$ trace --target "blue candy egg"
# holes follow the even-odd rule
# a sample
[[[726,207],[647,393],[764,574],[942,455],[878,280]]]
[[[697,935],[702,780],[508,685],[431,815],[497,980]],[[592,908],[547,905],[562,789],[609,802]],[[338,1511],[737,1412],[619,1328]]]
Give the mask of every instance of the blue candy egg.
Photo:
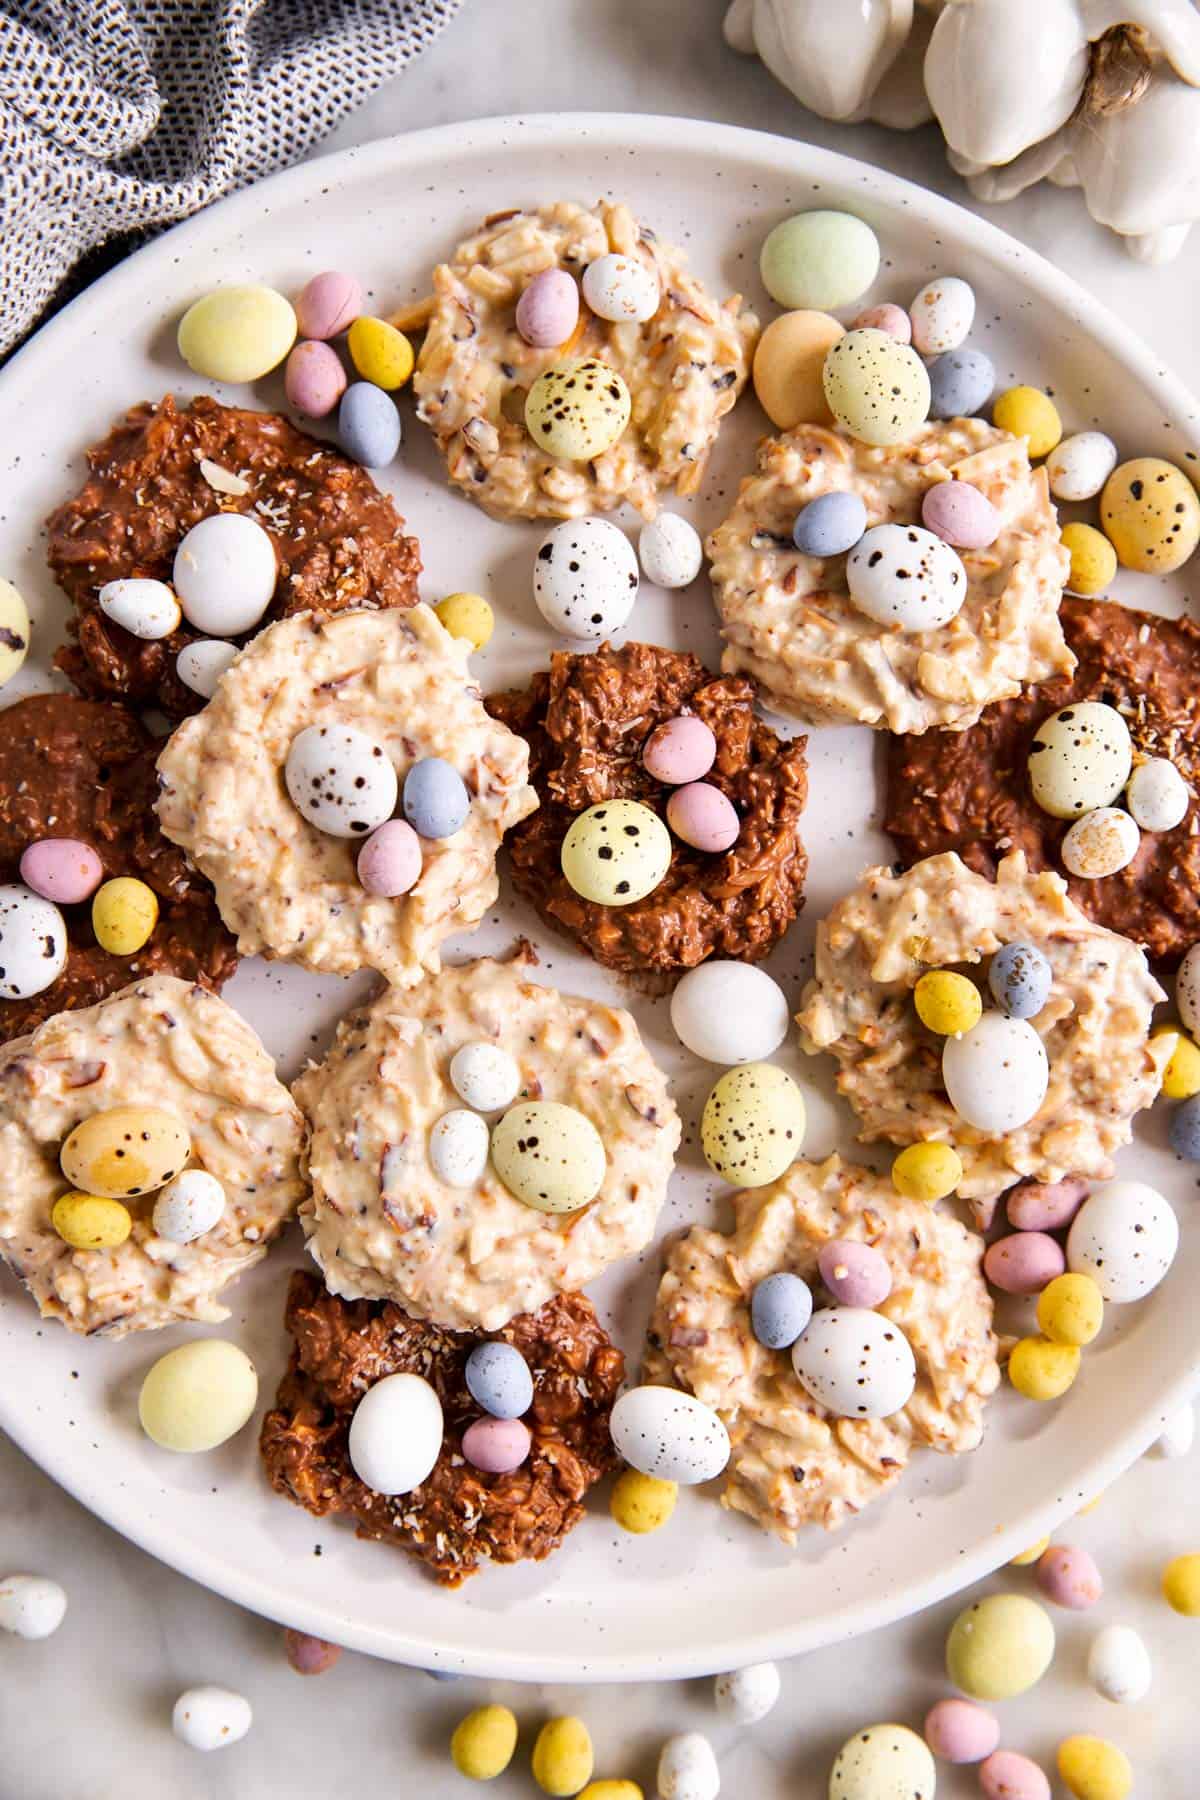
[[[990,399],[995,385],[994,369],[990,358],[979,350],[955,349],[938,357],[928,365],[931,393],[930,418],[945,419],[979,414]]]
[[[471,1351],[465,1366],[465,1380],[470,1394],[484,1412],[495,1418],[508,1420],[521,1417],[530,1409],[533,1397],[533,1381],[528,1365],[518,1350],[507,1342],[497,1340],[480,1343]]]
[[[402,432],[400,416],[394,402],[384,390],[369,382],[359,381],[347,387],[341,399],[338,414],[338,433],[342,449],[354,461],[367,468],[383,467],[392,461],[400,445]]]
[[[1180,1103],[1172,1113],[1169,1126],[1169,1139],[1171,1147],[1176,1154],[1188,1161],[1200,1162],[1200,1094]]]
[[[788,1272],[779,1272],[765,1278],[756,1285],[751,1296],[751,1323],[756,1339],[767,1348],[787,1349],[800,1337],[810,1322],[813,1311],[813,1299],[809,1287],[800,1277]]]
[[[807,555],[823,558],[846,552],[856,544],[867,528],[867,515],[864,503],[858,493],[847,491],[834,491],[819,496],[802,508],[796,518],[793,529],[793,540],[797,549]]]
[[[1052,983],[1052,968],[1045,955],[1034,945],[1017,941],[1005,945],[993,956],[988,973],[988,984],[998,1006],[1009,1017],[1026,1021],[1037,1015],[1047,1003]]]
[[[420,836],[430,839],[448,838],[460,829],[468,816],[470,800],[466,787],[457,770],[442,758],[430,757],[417,762],[409,769],[404,782],[402,802],[405,818]]]

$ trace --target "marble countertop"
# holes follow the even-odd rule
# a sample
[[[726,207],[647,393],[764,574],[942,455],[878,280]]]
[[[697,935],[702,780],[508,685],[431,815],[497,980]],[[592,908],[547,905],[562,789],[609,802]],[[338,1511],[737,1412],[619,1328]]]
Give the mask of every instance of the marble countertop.
[[[738,1729],[716,1718],[709,1682],[602,1689],[537,1689],[470,1681],[439,1685],[424,1674],[346,1654],[332,1673],[302,1685],[283,1660],[278,1629],[197,1588],[101,1526],[0,1438],[0,1565],[55,1574],[72,1596],[66,1624],[44,1645],[0,1642],[0,1800],[159,1800],[259,1800],[286,1794],[300,1800],[385,1791],[407,1800],[447,1800],[468,1791],[446,1759],[447,1735],[461,1713],[491,1697],[512,1705],[523,1725],[522,1746],[510,1772],[487,1789],[499,1800],[535,1793],[526,1758],[536,1724],[551,1712],[579,1711],[593,1729],[600,1773],[635,1777],[652,1797],[656,1750],[664,1735],[687,1728],[711,1731],[730,1800],[823,1800],[830,1758],[852,1728],[889,1717],[915,1724],[945,1688],[940,1671],[944,1635],[957,1603],[785,1667],[782,1701],[762,1725]],[[453,120],[532,110],[634,110],[708,117],[805,138],[865,159],[964,202],[932,129],[901,136],[867,126],[835,127],[805,115],[757,64],[728,52],[719,35],[723,0],[470,0],[427,57],[368,101],[326,144],[327,150]],[[1093,1615],[1057,1614],[1061,1647],[1052,1672],[1033,1694],[1000,1708],[1006,1743],[1051,1763],[1054,1744],[1071,1730],[1110,1733],[1129,1753],[1146,1800],[1194,1800],[1195,1625],[1173,1617],[1156,1594],[1165,1558],[1200,1541],[1195,1499],[1200,1449],[1186,1462],[1146,1457],[1068,1535],[1094,1551],[1106,1579],[1106,1597]],[[1076,195],[1045,187],[990,215],[1098,293],[1196,388],[1200,386],[1200,344],[1192,316],[1200,271],[1200,234],[1168,270],[1139,268],[1086,216]],[[172,1703],[181,1688],[212,1681],[246,1693],[256,1721],[244,1743],[214,1758],[180,1747],[167,1728]],[[1097,1623],[1128,1622],[1143,1632],[1156,1668],[1150,1696],[1136,1707],[1113,1708],[1088,1689],[1082,1667]],[[979,1791],[970,1773],[939,1772],[938,1800],[963,1800]]]

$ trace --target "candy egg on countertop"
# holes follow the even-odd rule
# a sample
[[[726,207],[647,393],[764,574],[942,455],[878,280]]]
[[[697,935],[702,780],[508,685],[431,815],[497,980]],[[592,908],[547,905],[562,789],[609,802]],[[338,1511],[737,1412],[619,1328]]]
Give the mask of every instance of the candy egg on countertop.
[[[984,1273],[989,1282],[1004,1293],[1027,1296],[1038,1294],[1066,1269],[1065,1255],[1057,1240],[1042,1231],[1020,1230],[999,1238],[989,1245],[983,1260]]]
[[[276,367],[287,355],[297,335],[297,316],[290,303],[274,289],[254,283],[218,287],[199,299],[185,312],[178,327],[177,345],[184,362],[197,374],[211,380],[235,383],[255,381]]]
[[[347,376],[340,358],[330,345],[318,340],[298,342],[289,353],[285,374],[285,393],[289,404],[309,418],[324,418],[337,406],[347,386]]]
[[[760,254],[760,276],[769,295],[780,307],[830,310],[856,301],[875,280],[880,260],[879,240],[868,225],[850,213],[829,209],[816,209],[790,217],[776,225],[765,239]]]
[[[342,1653],[341,1647],[313,1635],[287,1628],[284,1633],[285,1653],[289,1665],[296,1673],[306,1676],[318,1675],[326,1672],[336,1664]]]
[[[467,1461],[481,1471],[493,1474],[509,1473],[521,1466],[528,1458],[533,1438],[528,1426],[518,1418],[507,1419],[489,1417],[474,1421],[462,1435],[462,1452]]]
[[[185,617],[196,630],[213,637],[229,638],[252,630],[261,619],[273,597],[278,574],[274,547],[268,533],[253,518],[237,513],[217,513],[193,526],[180,541],[173,563],[173,584]]]
[[[717,1675],[714,1682],[714,1700],[718,1713],[740,1724],[755,1724],[772,1712],[780,1696],[781,1680],[777,1664],[768,1661],[750,1665],[742,1669]]]
[[[464,1374],[468,1391],[483,1411],[495,1418],[505,1420],[519,1418],[529,1411],[534,1395],[533,1378],[525,1358],[513,1345],[503,1340],[488,1340],[474,1346],[466,1361]]]
[[[185,1169],[166,1184],[156,1196],[152,1217],[154,1230],[159,1237],[174,1243],[187,1244],[206,1234],[220,1222],[226,1208],[226,1195],[221,1182],[209,1172],[198,1168]]]
[[[676,836],[691,847],[708,854],[724,853],[736,843],[740,830],[740,820],[735,807],[722,790],[707,782],[692,782],[674,790],[668,798],[666,808],[667,823]]]
[[[829,1778],[829,1800],[933,1800],[936,1786],[936,1771],[932,1754],[923,1740],[906,1726],[884,1722],[858,1731],[840,1748]]]
[[[611,1433],[614,1445],[623,1459],[642,1474],[688,1486],[706,1482],[720,1474],[728,1462],[731,1448],[726,1427],[716,1412],[691,1395],[665,1386],[643,1385],[628,1389],[617,1400],[611,1413]]]
[[[183,1169],[190,1153],[190,1136],[182,1119],[160,1106],[124,1105],[101,1110],[80,1122],[65,1139],[60,1155],[61,1170],[72,1187],[86,1193],[122,1200],[160,1189]]]
[[[394,459],[402,441],[402,427],[400,415],[390,395],[372,382],[360,380],[350,384],[343,394],[338,408],[337,431],[340,444],[346,455],[361,466],[372,470],[384,467]]]
[[[1105,484],[1100,501],[1101,523],[1123,566],[1137,571],[1162,574],[1174,571],[1190,558],[1200,540],[1200,500],[1189,478],[1171,463],[1149,456],[1125,462],[1115,469]]]
[[[670,1737],[662,1747],[657,1765],[656,1784],[660,1800],[716,1800],[720,1790],[720,1775],[716,1758],[708,1739],[699,1731],[691,1731]]]
[[[66,963],[68,944],[66,924],[57,906],[21,883],[0,884],[0,997],[7,999],[25,999],[44,991],[59,977]]]
[[[911,1347],[902,1329],[882,1313],[862,1307],[837,1305],[816,1311],[808,1327],[792,1347],[792,1364],[797,1378],[814,1400],[838,1417],[852,1419],[887,1418],[901,1410],[912,1396],[916,1379],[916,1366]]]
[[[917,352],[879,331],[861,330],[848,332],[830,347],[823,366],[822,380],[825,396],[833,416],[851,435],[871,445],[885,446],[905,441],[928,416],[931,396],[929,375]]]
[[[486,1121],[476,1112],[465,1109],[452,1109],[439,1117],[429,1131],[427,1150],[430,1165],[439,1180],[452,1187],[461,1188],[473,1187],[483,1174],[489,1156],[490,1134]]]
[[[884,332],[906,346],[912,342],[912,322],[907,312],[901,307],[893,303],[884,303],[864,309],[852,322],[850,329],[876,329]]]
[[[1092,1686],[1106,1699],[1115,1704],[1131,1704],[1143,1699],[1151,1686],[1152,1676],[1151,1662],[1143,1639],[1132,1627],[1112,1624],[1098,1632],[1090,1645],[1087,1662],[1087,1675]]]
[[[956,616],[967,597],[967,574],[958,553],[938,535],[919,526],[888,523],[869,529],[848,554],[846,573],[851,600],[859,611],[886,628],[913,632],[939,629]]]
[[[1050,1782],[1040,1767],[1021,1753],[1000,1749],[992,1753],[979,1767],[980,1788],[985,1800],[1052,1800]]]
[[[830,346],[846,334],[840,322],[823,311],[799,310],[785,313],[770,322],[762,333],[754,354],[752,376],[756,397],[773,425],[787,431],[804,422],[827,424],[832,416],[823,386],[823,365]]]
[[[214,1685],[205,1685],[186,1690],[175,1702],[172,1715],[172,1729],[176,1737],[190,1748],[206,1752],[230,1746],[245,1737],[252,1724],[252,1709],[249,1701],[239,1693]]]
[[[37,1641],[49,1637],[61,1624],[67,1609],[67,1594],[59,1583],[48,1578],[26,1573],[15,1573],[0,1578],[0,1630],[29,1641]]]
[[[1059,1744],[1056,1755],[1056,1766],[1060,1779],[1073,1800],[1127,1800],[1134,1787],[1134,1773],[1129,1759],[1119,1747],[1106,1740],[1090,1734],[1075,1734],[1066,1738]]]
[[[138,1405],[140,1423],[147,1436],[161,1448],[183,1454],[201,1454],[221,1445],[243,1428],[254,1411],[259,1390],[256,1369],[244,1351],[226,1339],[191,1340],[157,1359],[142,1382]]]
[[[1035,1566],[1035,1579],[1042,1594],[1052,1603],[1070,1610],[1086,1610],[1097,1603],[1103,1592],[1103,1581],[1094,1559],[1084,1547],[1054,1543],[1045,1551]]]
[[[930,398],[929,417],[939,420],[977,415],[982,412],[990,399],[995,385],[994,367],[989,357],[981,351],[970,349],[959,349],[948,352],[934,360],[929,366]]]
[[[27,608],[19,590],[7,579],[0,579],[0,686],[6,684],[20,669],[27,655],[30,641],[30,622]]]
[[[924,355],[935,356],[957,349],[968,336],[975,318],[976,302],[974,292],[966,281],[954,276],[939,276],[928,282],[916,295],[909,308],[913,346]]]
[[[379,897],[397,898],[409,892],[420,878],[423,862],[419,835],[406,820],[392,818],[384,821],[362,844],[356,859],[356,872],[363,891]]]
[[[291,740],[284,771],[288,794],[297,810],[313,827],[335,838],[362,838],[392,816],[399,794],[398,778],[390,758],[380,743],[352,726],[312,724],[301,731]]]
[[[612,323],[640,323],[648,321],[658,309],[662,297],[659,280],[653,268],[636,256],[619,252],[608,252],[592,261],[584,271],[581,283],[584,301],[597,317]]]
[[[1200,1038],[1200,943],[1192,946],[1185,955],[1177,971],[1175,999],[1181,1020],[1186,1030],[1195,1038]]]
[[[706,1099],[701,1122],[701,1146],[708,1164],[722,1179],[738,1187],[760,1187],[779,1178],[800,1154],[806,1125],[806,1108],[800,1090],[787,1072],[768,1062],[743,1063],[722,1074]]]
[[[526,427],[534,441],[551,457],[571,462],[586,462],[605,454],[622,436],[631,416],[631,396],[621,374],[595,357],[581,361],[558,364],[542,373],[527,391],[524,416]]]
[[[1035,1116],[1045,1097],[1049,1076],[1048,1058],[1041,1037],[1029,1022],[995,1012],[986,1012],[975,1026],[961,1036],[946,1039],[942,1055],[942,1080],[953,1108],[968,1125],[997,1137],[1019,1128]]]
[[[506,1112],[491,1132],[491,1158],[497,1174],[510,1193],[524,1204],[544,1213],[559,1214],[577,1211],[595,1199],[604,1182],[608,1162],[603,1143],[593,1122],[575,1107],[556,1102],[538,1101],[516,1104]]]
[[[633,544],[617,526],[599,517],[565,520],[548,531],[538,549],[533,572],[533,597],[540,613],[551,629],[582,640],[600,639],[626,624],[638,594],[639,570]]]
[[[925,1716],[923,1735],[930,1749],[938,1759],[954,1764],[968,1764],[980,1762],[996,1749],[1000,1734],[999,1720],[975,1702],[949,1697],[936,1703]]]
[[[777,1271],[759,1281],[752,1290],[750,1311],[752,1330],[758,1342],[769,1349],[790,1349],[808,1326],[813,1314],[813,1299],[811,1289],[803,1279],[789,1271]]]
[[[1139,1300],[1152,1291],[1166,1275],[1178,1248],[1179,1224],[1173,1208],[1158,1191],[1136,1180],[1114,1180],[1094,1189],[1074,1218],[1067,1241],[1067,1262],[1072,1272],[1091,1275],[1106,1302],[1125,1303]]]
[[[442,1446],[444,1426],[442,1407],[435,1389],[419,1375],[404,1372],[385,1376],[370,1387],[359,1402],[350,1424],[347,1444],[349,1459],[356,1475],[369,1488],[382,1495],[405,1495],[421,1485],[435,1468]]]
[[[648,580],[668,590],[682,589],[690,584],[699,573],[703,558],[703,546],[699,534],[687,519],[676,513],[660,512],[654,520],[642,527],[638,542],[638,554],[642,571]]]
[[[1101,702],[1081,702],[1061,709],[1044,720],[1034,735],[1028,757],[1028,769],[1033,799],[1042,810],[1060,819],[1070,819],[1113,803],[1126,785],[1132,768],[1132,744],[1125,720],[1115,708]]]
[[[200,639],[184,646],[176,660],[176,673],[183,684],[207,700],[214,695],[221,679],[238,654],[238,647],[234,644],[214,639]]]
[[[924,525],[947,543],[957,548],[977,549],[986,548],[995,542],[1001,527],[1001,518],[996,508],[980,489],[967,482],[955,479],[936,483],[926,490],[922,504],[922,518]]]
[[[449,1069],[451,1083],[464,1103],[481,1113],[494,1112],[505,1108],[515,1100],[521,1084],[520,1071],[513,1057],[498,1045],[483,1041],[475,1041],[463,1045],[453,1054]]]
[[[103,879],[103,866],[97,852],[88,844],[80,840],[61,838],[45,838],[28,845],[21,856],[19,870],[22,880],[34,894],[57,905],[77,904],[90,897]]]
[[[1009,1222],[1016,1231],[1050,1232],[1069,1225],[1089,1191],[1087,1181],[1079,1177],[1068,1177],[1057,1183],[1023,1182],[1009,1191],[1006,1197],[1006,1209]]]
[[[571,274],[563,269],[551,267],[534,275],[522,292],[516,306],[515,319],[517,331],[526,343],[534,347],[553,348],[566,342],[576,328],[579,312],[579,288]]]
[[[885,1256],[874,1246],[855,1239],[834,1239],[823,1245],[818,1256],[818,1269],[824,1285],[837,1304],[844,1307],[869,1309],[877,1307],[888,1297],[892,1287],[891,1271]]]
[[[1014,1698],[1036,1685],[1051,1664],[1055,1648],[1055,1629],[1047,1612],[1039,1603],[1020,1593],[990,1594],[966,1607],[955,1619],[947,1639],[946,1658],[947,1674],[956,1687],[973,1699],[993,1701]]]
[[[631,799],[598,803],[576,817],[564,837],[559,856],[564,877],[576,893],[595,904],[621,906],[637,903],[657,888],[669,868],[673,852],[671,835],[662,819],[651,808]]]
[[[361,285],[355,277],[336,271],[322,271],[307,282],[294,303],[299,334],[304,338],[323,340],[331,339],[347,329],[363,309],[363,293]]]
[[[686,1048],[705,1061],[728,1065],[765,1060],[784,1042],[791,1018],[787,999],[778,983],[762,969],[754,965],[712,957],[686,973],[673,990],[670,1003],[671,1025]]]
[[[681,786],[701,780],[713,766],[717,750],[716,738],[710,727],[696,715],[680,715],[663,723],[653,731],[643,747],[642,762],[648,773],[666,785]]]
[[[859,494],[850,490],[834,490],[818,496],[801,508],[795,519],[792,536],[796,548],[804,554],[820,558],[831,557],[851,550],[867,530],[867,513],[865,504]]]
[[[1140,845],[1140,831],[1132,816],[1121,808],[1107,806],[1085,813],[1070,826],[1059,848],[1063,864],[1069,873],[1081,879],[1100,879],[1115,874],[1132,862]]]
[[[452,764],[441,758],[429,757],[412,764],[406,775],[403,788],[403,811],[408,822],[421,837],[437,841],[452,836],[465,824],[470,808],[470,795],[461,776]]]
[[[1190,790],[1176,766],[1166,758],[1154,758],[1141,763],[1133,771],[1126,786],[1125,799],[1130,813],[1141,830],[1157,833],[1172,830],[1186,818],[1190,802]]]
[[[1062,439],[1047,457],[1046,466],[1051,492],[1056,499],[1068,502],[1080,502],[1098,495],[1116,466],[1118,454],[1115,444],[1107,435],[1098,431],[1085,431]]]
[[[100,587],[98,599],[101,611],[116,624],[140,640],[154,641],[170,636],[180,625],[182,614],[176,597],[165,583],[150,578],[130,577],[109,582]]]
[[[1053,971],[1048,959],[1035,945],[1022,941],[1014,941],[1004,945],[993,955],[988,972],[988,986],[996,1003],[1008,1017],[1026,1020],[1039,1014],[1049,998],[1053,979]]]

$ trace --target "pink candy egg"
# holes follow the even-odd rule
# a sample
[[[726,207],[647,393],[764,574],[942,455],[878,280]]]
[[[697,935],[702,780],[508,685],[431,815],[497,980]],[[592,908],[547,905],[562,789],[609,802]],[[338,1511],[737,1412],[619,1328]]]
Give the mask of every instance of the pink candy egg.
[[[406,820],[390,819],[379,826],[363,843],[358,853],[356,865],[359,882],[366,892],[376,896],[393,898],[408,893],[418,880],[422,869],[422,851],[420,837]]]
[[[476,1420],[464,1433],[462,1443],[463,1454],[472,1465],[484,1472],[498,1474],[509,1473],[522,1465],[528,1456],[532,1442],[529,1428],[519,1419],[503,1419],[488,1417]]]
[[[533,277],[520,296],[516,309],[516,327],[522,338],[531,346],[549,348],[563,344],[575,329],[579,313],[579,290],[574,278],[565,270],[556,268],[543,271]]]
[[[647,772],[657,780],[669,785],[680,786],[700,781],[711,769],[715,760],[717,747],[714,733],[704,721],[693,715],[682,715],[665,722],[652,733],[643,748],[642,759]]]
[[[979,1763],[996,1749],[1000,1734],[999,1721],[983,1707],[963,1699],[949,1698],[936,1703],[926,1716],[923,1734],[930,1750],[941,1760],[954,1764]]]
[[[1039,1766],[1023,1755],[1009,1750],[997,1750],[982,1763],[979,1770],[980,1786],[985,1800],[1051,1800],[1051,1788],[1049,1780]]]
[[[1043,1595],[1054,1604],[1073,1610],[1087,1610],[1099,1600],[1103,1592],[1103,1581],[1094,1559],[1088,1551],[1080,1546],[1051,1545],[1038,1560],[1035,1570],[1036,1582]]]
[[[956,480],[935,483],[924,494],[922,505],[922,521],[927,528],[955,548],[981,549],[994,543],[999,533],[1001,521],[998,511],[983,492],[968,482]]]
[[[993,1286],[1008,1294],[1027,1296],[1038,1294],[1054,1279],[1065,1271],[1066,1264],[1063,1249],[1056,1240],[1041,1232],[1028,1231],[1009,1234],[990,1245],[984,1256],[984,1273]]]
[[[285,1632],[285,1648],[287,1659],[292,1669],[303,1675],[314,1675],[323,1673],[332,1668],[342,1654],[341,1647],[315,1636],[287,1628]]]
[[[285,390],[288,401],[299,411],[312,418],[321,418],[330,413],[338,403],[347,386],[346,373],[336,352],[324,341],[306,340],[295,345],[288,356],[285,373]]]
[[[871,1245],[853,1239],[835,1239],[825,1244],[819,1253],[818,1268],[824,1285],[839,1304],[853,1307],[872,1308],[882,1303],[891,1291],[892,1283],[889,1265],[881,1252]]]
[[[19,871],[22,881],[37,895],[56,904],[71,904],[86,900],[99,886],[103,878],[103,866],[97,852],[81,840],[48,838],[27,846],[20,859]]]
[[[907,312],[896,304],[884,303],[866,309],[853,322],[850,330],[873,329],[882,331],[902,344],[907,345],[911,342],[911,321]]]
[[[719,789],[707,782],[692,782],[675,790],[669,798],[666,809],[667,823],[676,836],[692,847],[705,852],[716,853],[726,851],[736,842],[740,829],[740,821],[733,805]]]
[[[326,341],[345,330],[363,312],[364,300],[361,284],[353,277],[337,271],[326,271],[316,275],[307,283],[294,303],[299,337]]]
[[[1023,1183],[1008,1192],[1006,1207],[1008,1221],[1015,1230],[1023,1232],[1046,1232],[1064,1228],[1070,1224],[1088,1193],[1088,1183],[1080,1177],[1068,1177],[1054,1184],[1030,1182]]]

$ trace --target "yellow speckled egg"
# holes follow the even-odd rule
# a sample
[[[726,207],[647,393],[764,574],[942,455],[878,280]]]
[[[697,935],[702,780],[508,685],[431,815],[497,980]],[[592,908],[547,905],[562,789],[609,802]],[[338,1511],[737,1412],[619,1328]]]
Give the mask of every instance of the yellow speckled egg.
[[[851,330],[832,345],[826,357],[823,372],[824,393],[835,419],[854,437],[877,447],[895,444],[907,439],[928,416],[931,398],[930,381],[924,363],[914,350],[882,331],[874,329]]]
[[[1051,1663],[1055,1648],[1055,1630],[1044,1607],[1022,1594],[992,1594],[964,1609],[954,1621],[947,1640],[946,1663],[949,1679],[971,1698],[990,1701],[1009,1699],[1025,1692],[1039,1681]]]
[[[1171,463],[1155,458],[1138,458],[1117,466],[1102,490],[1100,506],[1101,521],[1122,565],[1136,571],[1166,573],[1178,569],[1192,554],[1200,540],[1200,499],[1186,475]]]
[[[571,888],[584,899],[603,906],[626,906],[640,901],[656,889],[670,866],[673,844],[666,824],[651,808],[633,800],[623,799],[596,804],[577,816],[564,837],[560,854],[562,871]]]
[[[365,315],[357,318],[350,325],[347,338],[347,347],[356,370],[363,379],[389,391],[401,388],[411,375],[414,363],[413,350],[408,338],[397,328],[384,320]]]
[[[164,1355],[150,1368],[139,1394],[139,1419],[146,1434],[163,1449],[189,1454],[210,1450],[227,1441],[247,1423],[257,1402],[258,1381],[254,1365],[242,1349],[225,1339],[193,1340]]]
[[[1132,765],[1132,741],[1124,718],[1115,708],[1101,702],[1083,702],[1060,709],[1038,726],[1031,743],[1027,764],[1033,799],[1042,810],[1060,819],[1077,818],[1090,811],[1112,805],[1127,783]]]
[[[1117,570],[1117,554],[1110,540],[1094,527],[1082,522],[1071,522],[1064,527],[1061,534],[1062,542],[1070,557],[1070,570],[1067,582],[1067,591],[1078,596],[1090,597],[1104,593],[1115,577]]]
[[[30,641],[30,622],[27,609],[19,590],[10,582],[0,578],[0,686],[4,685],[18,672],[27,655]]]
[[[158,917],[158,901],[153,889],[135,877],[118,877],[103,883],[94,895],[91,909],[93,930],[100,947],[114,955],[131,956],[143,947],[154,931]]]
[[[475,650],[481,649],[489,642],[494,630],[494,614],[490,603],[481,595],[464,591],[448,595],[435,606],[434,610],[441,623],[451,636],[469,641]]]
[[[497,1174],[512,1196],[536,1210],[548,1213],[569,1213],[588,1205],[597,1195],[604,1181],[608,1161],[602,1141],[592,1121],[577,1109],[559,1102],[522,1102],[509,1109],[492,1130],[491,1159]]]
[[[933,1800],[936,1786],[936,1770],[933,1756],[924,1741],[909,1728],[892,1722],[866,1727],[850,1737],[839,1752],[829,1776],[829,1800]]]
[[[760,1187],[780,1177],[799,1155],[807,1123],[804,1099],[793,1079],[778,1066],[761,1062],[740,1065],[727,1071],[712,1088],[702,1113],[701,1140],[703,1153],[711,1168],[726,1181],[741,1187]]]
[[[551,456],[574,462],[587,461],[604,453],[618,441],[630,420],[631,402],[628,388],[619,373],[596,358],[554,366],[538,377],[528,391],[525,408],[525,424],[533,439]]]
[[[192,304],[179,323],[177,342],[181,357],[194,372],[209,379],[230,382],[255,381],[284,361],[296,338],[298,324],[291,304],[280,294],[267,286],[248,284],[218,287]]]
[[[69,1192],[59,1197],[52,1208],[51,1223],[58,1236],[72,1248],[80,1250],[116,1248],[129,1237],[132,1226],[132,1218],[127,1208],[118,1200],[77,1192]]]
[[[810,310],[798,310],[778,316],[764,330],[754,353],[752,375],[756,396],[774,426],[787,431],[801,423],[827,424],[832,416],[823,386],[824,361],[831,346],[845,335],[845,328],[828,313]]]
[[[1075,1800],[1125,1800],[1133,1788],[1133,1770],[1128,1758],[1117,1746],[1096,1736],[1080,1734],[1065,1739],[1059,1746],[1056,1759],[1059,1776]]]
[[[74,1188],[88,1194],[119,1199],[145,1194],[166,1185],[185,1165],[190,1152],[190,1138],[186,1126],[175,1114],[154,1106],[125,1105],[94,1114],[75,1127],[63,1144],[60,1160],[63,1173]]]

